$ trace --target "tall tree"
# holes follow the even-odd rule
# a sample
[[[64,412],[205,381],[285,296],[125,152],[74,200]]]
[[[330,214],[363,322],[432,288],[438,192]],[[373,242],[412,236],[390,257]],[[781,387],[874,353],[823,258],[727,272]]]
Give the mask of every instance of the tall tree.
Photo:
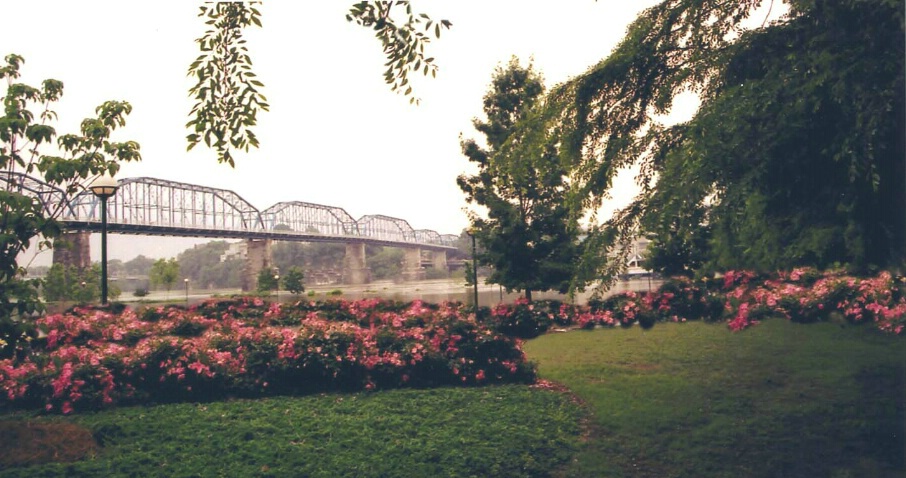
[[[769,269],[802,265],[827,266],[837,262],[862,270],[873,267],[903,268],[906,251],[906,149],[904,145],[904,4],[895,0],[787,0],[788,10],[775,22],[753,16],[763,1],[667,0],[643,13],[630,27],[624,40],[607,59],[552,92],[547,113],[554,119],[543,127],[563,126],[563,155],[575,163],[571,180],[586,210],[596,210],[607,196],[618,170],[637,166],[640,195],[611,219],[593,228],[584,266],[585,278],[612,277],[621,266],[622,246],[646,229],[656,233],[658,253],[673,254],[686,267]],[[689,90],[701,97],[701,107],[690,122],[669,126],[659,123],[655,116],[668,113],[676,95]]]
[[[478,260],[494,268],[487,280],[513,290],[522,290],[530,301],[533,291],[557,290],[565,291],[569,285],[577,252],[577,228],[570,218],[567,200],[566,170],[560,163],[557,149],[547,132],[524,126],[538,120],[534,109],[544,93],[543,79],[530,65],[524,69],[514,57],[505,68],[498,66],[493,76],[491,88],[484,98],[485,120],[474,119],[473,125],[485,138],[486,148],[471,139],[462,142],[462,149],[468,160],[478,167],[478,175],[460,175],[457,182],[470,203],[487,208],[487,219],[472,213],[471,220],[473,231],[483,250]]]

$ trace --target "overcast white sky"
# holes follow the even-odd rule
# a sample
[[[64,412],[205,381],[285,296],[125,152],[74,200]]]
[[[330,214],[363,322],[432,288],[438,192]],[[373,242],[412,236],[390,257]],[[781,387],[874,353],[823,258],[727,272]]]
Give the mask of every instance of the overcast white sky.
[[[134,108],[118,138],[139,141],[144,161],[123,167],[118,178],[148,176],[232,190],[262,210],[279,201],[297,200],[343,207],[355,218],[368,214],[383,214],[407,220],[415,228],[455,234],[467,225],[464,197],[454,179],[470,168],[459,147],[459,135],[476,136],[470,120],[481,114],[481,102],[495,67],[515,55],[526,61],[531,57],[550,87],[582,72],[608,54],[621,39],[629,22],[656,0],[413,0],[414,9],[454,22],[430,48],[440,68],[437,78],[416,83],[422,105],[414,107],[402,96],[391,93],[382,78],[384,60],[379,45],[369,31],[346,22],[344,16],[353,0],[312,1],[266,0],[261,7],[264,28],[249,30],[249,49],[272,110],[261,115],[256,130],[262,147],[238,156],[236,169],[217,163],[215,153],[201,146],[187,154],[184,127],[192,103],[186,92],[192,82],[184,74],[198,53],[194,41],[206,28],[196,14],[200,2],[185,0],[127,1],[73,0],[3,2],[4,27],[0,30],[0,54],[16,53],[25,57],[23,81],[33,84],[50,77],[65,82],[65,97],[56,109],[60,115],[58,133],[70,132],[105,99],[128,100]],[[131,258],[137,253],[133,247],[118,247],[111,238],[111,257]]]

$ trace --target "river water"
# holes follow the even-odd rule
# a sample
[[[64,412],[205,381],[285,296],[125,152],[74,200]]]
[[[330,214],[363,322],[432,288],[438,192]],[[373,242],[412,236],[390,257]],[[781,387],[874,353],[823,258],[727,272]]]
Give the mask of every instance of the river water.
[[[474,293],[473,288],[465,286],[463,280],[442,279],[411,282],[378,281],[363,285],[322,285],[308,286],[302,295],[297,296],[283,290],[268,299],[290,302],[302,299],[321,300],[332,298],[340,298],[351,300],[376,297],[407,302],[418,299],[431,303],[438,303],[446,301],[457,301],[472,305]],[[196,304],[212,297],[227,297],[243,294],[238,290],[211,290],[189,288],[185,290],[174,288],[171,292],[153,291],[146,297],[138,298],[126,293],[116,299],[122,302],[133,303],[158,303],[162,302]],[[512,303],[523,295],[519,293],[508,293],[497,285],[483,284],[479,284],[478,297],[480,306],[492,306],[502,303]],[[632,290],[637,292],[654,290],[661,285],[661,280],[633,279],[634,280],[617,282],[611,290],[604,292],[604,296]],[[534,292],[533,299],[554,299],[584,305],[593,292],[589,291],[577,293],[572,300],[568,295],[552,292]]]
[[[314,297],[319,299],[327,297],[327,293],[333,290],[340,290],[344,299],[352,300],[373,297],[404,301],[409,301],[417,299],[432,303],[438,303],[446,301],[457,301],[470,304],[473,302],[474,292],[473,288],[465,286],[461,280],[434,280],[406,283],[376,282],[360,286],[318,286],[307,289],[316,293]],[[479,284],[478,296],[479,306],[492,306],[502,303],[512,303],[517,299],[522,297],[522,293],[508,293],[497,285]],[[603,294],[606,296],[627,291],[643,291],[654,290],[661,284],[661,280],[633,279],[634,280],[617,282],[612,289]],[[553,299],[569,302],[574,301],[567,295],[554,292],[535,292],[532,299]],[[591,290],[575,294],[574,303],[584,304],[592,294]],[[291,300],[290,294],[281,294],[281,300]]]

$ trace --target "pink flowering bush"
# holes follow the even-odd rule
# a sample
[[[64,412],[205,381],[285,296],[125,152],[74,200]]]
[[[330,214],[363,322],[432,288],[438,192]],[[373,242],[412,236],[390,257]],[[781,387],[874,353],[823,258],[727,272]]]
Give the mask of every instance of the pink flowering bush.
[[[590,309],[573,308],[572,322],[576,327],[591,328],[600,325],[619,325],[628,326],[636,323],[643,327],[651,327],[657,322],[684,322],[688,320],[725,321],[731,330],[740,331],[771,317],[777,317],[803,323],[833,320],[844,320],[854,324],[871,323],[884,332],[903,334],[906,329],[906,299],[904,279],[895,280],[889,272],[881,272],[875,277],[858,277],[847,275],[842,271],[819,272],[814,269],[799,268],[768,276],[746,271],[729,271],[716,281],[694,281],[684,278],[669,279],[656,291],[649,293],[628,292],[589,302]],[[609,316],[596,321],[589,316],[589,311],[605,311]]]
[[[835,317],[843,319],[853,324],[872,323],[882,331],[902,335],[906,321],[906,297],[903,293],[902,282],[897,283],[889,272],[881,272],[875,277],[862,278],[846,275],[842,270],[819,273],[813,269],[801,268],[786,272],[781,272],[772,277],[755,280],[753,274],[734,273],[734,280],[725,281],[723,291],[726,296],[726,315],[732,330],[741,330],[767,317],[783,317],[792,321],[805,323],[830,320]],[[738,280],[739,276],[748,277],[744,280]]]
[[[491,309],[489,320],[495,329],[502,333],[526,339],[534,338],[546,332],[560,315],[558,309],[556,315],[550,308],[550,302],[544,301],[530,302],[522,296],[512,304],[499,304]],[[563,323],[562,319],[557,323]]]
[[[37,324],[44,334],[25,357],[0,361],[0,407],[39,407],[63,413],[133,403],[212,400],[228,396],[256,396],[278,393],[306,393],[330,390],[355,390],[410,386],[477,385],[496,383],[529,383],[535,381],[534,367],[525,360],[519,341],[480,323],[459,304],[430,305],[417,301],[409,303],[375,300],[324,303],[270,304],[255,298],[205,302],[196,307],[154,307],[136,312],[128,308],[118,315],[103,310],[81,309],[40,318]]]
[[[607,320],[602,320],[601,325],[619,325],[627,327],[637,323],[646,328],[650,327],[658,320],[657,311],[659,304],[655,304],[657,296],[650,294],[628,291],[608,297],[602,300],[592,300],[588,302],[592,311],[599,312],[607,312]]]

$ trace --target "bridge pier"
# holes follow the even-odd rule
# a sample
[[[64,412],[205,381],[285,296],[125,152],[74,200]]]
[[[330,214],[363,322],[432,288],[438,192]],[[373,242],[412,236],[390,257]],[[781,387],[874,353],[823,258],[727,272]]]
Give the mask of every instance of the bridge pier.
[[[365,242],[351,242],[346,244],[346,248],[342,278],[343,284],[357,285],[369,283],[371,279],[371,272],[366,263]]]
[[[245,265],[242,277],[242,291],[245,292],[253,291],[257,289],[258,276],[262,269],[270,266],[270,260],[271,239],[246,239]]]
[[[424,280],[426,276],[425,268],[422,265],[422,252],[420,248],[404,248],[404,261],[402,275],[404,281],[415,281]]]
[[[71,267],[75,267],[81,270],[91,266],[89,238],[90,240],[90,232],[86,231],[64,231],[58,239],[54,240],[52,262],[55,264],[60,264],[67,268]]]
[[[449,271],[447,260],[447,251],[432,251],[432,260],[433,266],[435,270],[441,270],[446,272],[450,272]]]

